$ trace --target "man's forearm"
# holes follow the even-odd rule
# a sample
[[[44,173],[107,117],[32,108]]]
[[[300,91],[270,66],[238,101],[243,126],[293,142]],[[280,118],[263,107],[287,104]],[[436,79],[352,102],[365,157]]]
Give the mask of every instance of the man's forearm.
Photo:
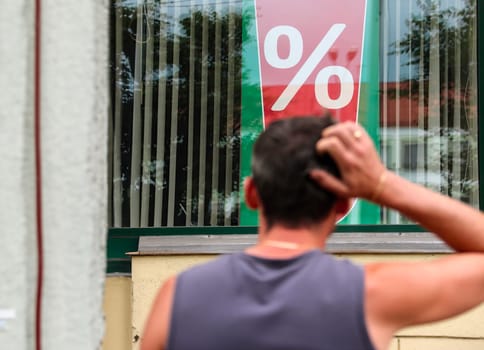
[[[449,197],[440,194],[408,181],[391,172],[388,172],[384,187],[379,196],[378,203],[396,210],[408,217],[430,231],[437,235],[446,242],[449,246],[458,251],[465,251],[484,252],[484,215],[473,208]]]

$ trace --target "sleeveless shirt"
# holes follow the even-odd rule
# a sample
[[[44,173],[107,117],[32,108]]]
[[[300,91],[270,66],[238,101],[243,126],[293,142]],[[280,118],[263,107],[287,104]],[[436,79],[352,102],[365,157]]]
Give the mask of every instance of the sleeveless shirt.
[[[312,250],[294,258],[286,259],[269,259],[252,256],[245,253],[238,253],[220,257],[210,262],[187,270],[177,277],[168,341],[167,350],[185,350],[190,349],[205,350],[317,350],[374,350],[366,329],[364,314],[364,272],[362,268],[346,260],[339,260],[319,250]]]

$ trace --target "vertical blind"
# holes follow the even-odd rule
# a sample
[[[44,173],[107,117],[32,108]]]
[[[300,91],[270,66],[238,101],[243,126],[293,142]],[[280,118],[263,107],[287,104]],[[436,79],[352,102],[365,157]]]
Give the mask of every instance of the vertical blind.
[[[241,7],[239,1],[203,0],[156,1],[152,0],[116,0],[112,14],[113,42],[112,46],[113,68],[112,72],[113,82],[110,166],[110,218],[112,227],[186,226],[197,225],[235,225],[238,219],[240,106],[241,92]]]
[[[381,68],[380,115],[382,156],[387,166],[406,178],[478,207],[477,121],[477,43],[476,0],[383,0],[381,4]],[[391,211],[383,210],[383,223],[403,223],[406,219]]]

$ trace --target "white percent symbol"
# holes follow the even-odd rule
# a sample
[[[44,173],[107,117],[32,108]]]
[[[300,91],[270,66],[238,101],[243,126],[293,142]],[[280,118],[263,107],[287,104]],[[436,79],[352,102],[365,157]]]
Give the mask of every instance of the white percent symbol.
[[[337,109],[342,108],[349,104],[353,96],[354,90],[354,81],[351,72],[343,66],[332,65],[325,67],[319,71],[315,79],[315,95],[318,102],[321,106],[332,109]],[[303,39],[301,34],[297,28],[285,25],[281,25],[272,28],[267,34],[264,41],[264,54],[267,61],[273,68],[284,69],[292,68],[300,62],[303,52]],[[280,111],[284,110],[315,69],[319,63],[325,56],[346,27],[346,24],[334,24],[324,36],[310,55],[297,72],[273,105],[271,109],[274,111]],[[328,84],[331,76],[337,76],[340,82],[340,94],[337,98],[333,98],[329,95]],[[289,41],[289,53],[287,57],[281,58],[278,52],[278,44],[280,36],[286,36]]]

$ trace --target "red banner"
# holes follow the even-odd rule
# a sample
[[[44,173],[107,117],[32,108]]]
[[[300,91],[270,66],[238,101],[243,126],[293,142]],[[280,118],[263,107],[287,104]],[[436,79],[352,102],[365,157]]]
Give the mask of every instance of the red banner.
[[[277,119],[291,116],[322,115],[327,111],[340,120],[357,121],[365,16],[366,0],[286,0],[255,0],[256,8],[259,51],[264,114],[264,126]]]

